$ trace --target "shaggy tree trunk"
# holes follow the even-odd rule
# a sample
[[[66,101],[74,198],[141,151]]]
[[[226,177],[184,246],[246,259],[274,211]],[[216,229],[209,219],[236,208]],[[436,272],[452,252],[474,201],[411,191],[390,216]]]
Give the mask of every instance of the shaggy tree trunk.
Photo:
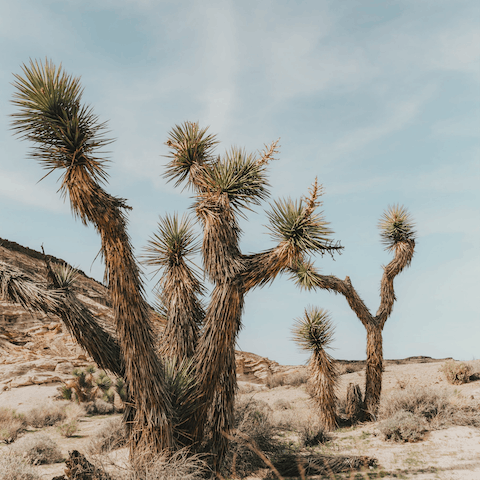
[[[367,356],[366,371],[365,394],[365,404],[367,412],[375,419],[378,409],[382,387],[383,357],[383,350],[382,329],[374,321],[367,326]]]

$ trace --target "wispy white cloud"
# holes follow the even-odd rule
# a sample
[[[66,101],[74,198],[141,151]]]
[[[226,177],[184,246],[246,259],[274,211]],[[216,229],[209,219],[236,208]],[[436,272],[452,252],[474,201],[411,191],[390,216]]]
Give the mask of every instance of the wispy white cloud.
[[[28,206],[46,210],[52,212],[58,212],[67,213],[70,208],[60,199],[60,195],[36,182],[27,176],[19,172],[10,172],[0,169],[0,196],[7,198],[21,204]]]

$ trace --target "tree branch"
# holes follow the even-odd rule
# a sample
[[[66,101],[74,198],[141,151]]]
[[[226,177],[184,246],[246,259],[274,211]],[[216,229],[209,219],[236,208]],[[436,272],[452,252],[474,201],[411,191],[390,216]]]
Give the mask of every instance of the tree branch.
[[[381,302],[376,314],[376,319],[382,329],[393,309],[393,305],[396,300],[393,283],[394,279],[404,268],[409,266],[413,257],[415,245],[415,240],[409,240],[404,242],[400,242],[395,245],[395,255],[393,260],[385,267],[381,282]]]

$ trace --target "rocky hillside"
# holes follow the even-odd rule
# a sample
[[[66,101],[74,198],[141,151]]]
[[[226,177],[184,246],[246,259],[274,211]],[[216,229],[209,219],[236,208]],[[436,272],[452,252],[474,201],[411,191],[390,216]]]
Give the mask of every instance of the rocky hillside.
[[[73,368],[86,366],[93,362],[68,333],[58,317],[29,312],[19,305],[0,300],[0,391],[27,385],[59,382],[70,377]],[[0,238],[0,261],[17,268],[30,277],[45,281],[47,273],[43,254],[39,252]],[[91,310],[101,322],[113,331],[113,317],[111,312],[109,294],[106,287],[80,271],[77,283],[78,296]],[[263,357],[246,352],[237,352],[237,368],[241,379],[247,381],[262,382],[270,375],[290,369]],[[163,327],[162,320],[155,316],[155,325],[159,336]],[[52,256],[46,256],[50,262],[64,265],[64,261]]]

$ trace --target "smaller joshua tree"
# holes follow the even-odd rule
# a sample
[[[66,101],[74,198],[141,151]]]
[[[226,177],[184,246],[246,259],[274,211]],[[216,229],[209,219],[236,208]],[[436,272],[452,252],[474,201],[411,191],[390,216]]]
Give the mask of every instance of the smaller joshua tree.
[[[298,319],[293,328],[293,338],[302,349],[312,352],[308,365],[310,376],[309,381],[312,387],[312,396],[319,410],[321,422],[326,430],[331,431],[337,427],[337,420],[336,407],[337,401],[336,390],[338,375],[335,360],[324,350],[332,344],[334,329],[331,320],[326,310],[311,307],[306,309],[303,317]]]
[[[387,209],[383,214],[378,225],[382,242],[389,253],[393,253],[394,257],[389,264],[383,267],[384,272],[381,280],[380,291],[380,305],[375,315],[372,314],[354,288],[348,275],[344,281],[332,275],[322,275],[317,272],[312,262],[300,263],[292,270],[299,286],[306,289],[322,289],[342,294],[367,331],[367,351],[365,397],[364,401],[366,410],[372,420],[376,416],[380,400],[382,385],[383,357],[383,345],[382,332],[385,324],[392,312],[395,300],[394,283],[395,277],[410,265],[414,254],[416,233],[414,229],[414,223],[408,211],[402,206],[396,205]]]

